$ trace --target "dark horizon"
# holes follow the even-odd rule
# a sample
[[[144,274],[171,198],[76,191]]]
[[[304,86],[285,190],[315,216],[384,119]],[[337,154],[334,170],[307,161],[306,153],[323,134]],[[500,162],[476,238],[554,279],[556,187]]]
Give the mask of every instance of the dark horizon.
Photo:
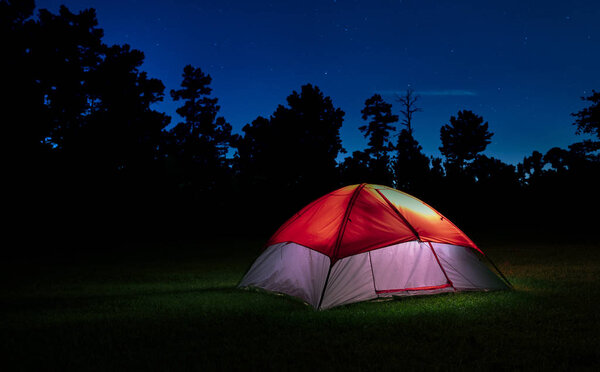
[[[405,1],[368,4],[358,1],[291,3],[246,2],[226,1],[218,4],[180,1],[170,4],[154,1],[139,3],[135,1],[41,0],[36,2],[36,11],[44,7],[55,13],[61,3],[74,12],[88,8],[96,9],[100,28],[104,29],[106,44],[127,44],[144,52],[146,57],[142,69],[165,84],[167,92],[180,86],[182,66],[189,64],[199,67],[212,76],[213,97],[219,98],[220,112],[232,125],[235,134],[258,116],[269,117],[291,92],[308,83],[318,86],[346,115],[340,133],[346,153],[340,159],[366,147],[367,141],[357,128],[365,123],[359,115],[366,99],[377,92],[399,112],[393,95],[411,86],[421,97],[418,105],[424,109],[415,116],[415,136],[427,155],[440,156],[440,128],[459,110],[468,109],[488,120],[494,139],[484,153],[515,165],[535,151],[545,152],[554,147],[564,147],[590,137],[576,135],[571,115],[587,105],[580,98],[600,86],[600,69],[596,62],[600,57],[600,5],[590,0],[567,4],[560,2],[504,2],[500,5],[467,2],[447,4]],[[165,93],[165,100],[153,106],[172,117],[172,126],[182,120],[174,111],[179,106]]]

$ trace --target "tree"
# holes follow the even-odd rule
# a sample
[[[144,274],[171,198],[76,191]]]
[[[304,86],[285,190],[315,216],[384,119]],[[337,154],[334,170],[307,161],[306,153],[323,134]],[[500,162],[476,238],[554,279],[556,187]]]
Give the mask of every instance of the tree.
[[[100,60],[102,30],[98,28],[94,10],[90,9],[74,14],[62,5],[57,15],[42,9],[37,19],[30,19],[34,5],[32,1],[2,1],[0,4],[3,39],[8,41],[2,48],[12,57],[2,59],[3,71],[8,71],[3,82],[3,88],[10,92],[4,102],[6,109],[2,111],[12,135],[9,146],[14,147],[11,151],[17,167],[33,169],[43,162],[48,167],[49,157],[55,158],[60,146],[66,131],[82,126],[88,113],[88,79],[90,71],[96,67]]]
[[[405,126],[408,133],[412,135],[413,131],[412,120],[414,113],[423,111],[422,109],[416,106],[416,103],[420,97],[420,96],[414,94],[414,90],[412,88],[408,88],[403,96],[397,95],[397,101],[400,102],[402,108],[401,111],[403,118],[401,123]]]
[[[343,162],[339,165],[341,182],[342,185],[347,185],[363,183],[375,183],[375,178],[373,174],[373,170],[370,166],[373,159],[364,151],[354,151],[351,157],[346,157]]]
[[[119,230],[106,225],[127,225],[130,232],[159,213],[156,204],[158,193],[154,187],[155,168],[163,129],[169,122],[168,116],[150,109],[152,104],[162,99],[164,87],[159,80],[149,78],[140,68],[144,59],[144,54],[127,46],[107,46],[102,41],[103,31],[98,26],[95,10],[89,9],[74,13],[63,5],[57,14],[41,9],[37,18],[32,17],[33,1],[0,1],[0,29],[6,44],[2,47],[12,57],[2,59],[3,71],[9,71],[2,85],[9,93],[3,113],[7,127],[12,166],[7,180],[14,185],[22,204],[20,209],[35,217],[30,220],[40,237],[60,237],[68,240],[83,236],[106,236]],[[92,229],[103,228],[101,235]]]
[[[577,134],[581,134],[583,133],[595,135],[600,139],[600,92],[592,91],[592,95],[586,97],[582,97],[582,100],[592,102],[590,106],[579,111],[570,115],[576,118],[573,124],[577,126]]]
[[[432,156],[430,159],[431,165],[430,169],[430,173],[432,177],[432,180],[436,183],[444,178],[445,175],[442,160],[441,158]]]
[[[538,151],[533,151],[532,155],[524,157],[523,162],[517,165],[517,171],[520,182],[523,185],[532,185],[537,183],[543,173],[543,168],[545,164],[542,154]]]
[[[421,145],[416,141],[411,133],[406,129],[402,129],[398,136],[398,142],[396,148],[396,156],[394,164],[396,183],[397,188],[413,194],[421,195],[427,183],[430,169],[429,166],[429,158],[423,154]]]
[[[391,124],[398,121],[398,116],[391,113],[391,109],[392,105],[385,102],[379,94],[375,94],[365,101],[365,107],[361,111],[363,120],[370,120],[368,125],[364,125],[358,128],[368,140],[369,138],[368,147],[366,152],[373,155],[377,160],[387,155],[387,152],[391,150],[393,146],[388,140],[389,132],[396,130]]]
[[[289,205],[298,208],[303,204],[333,189],[338,186],[336,158],[343,150],[339,133],[343,120],[344,112],[333,105],[331,98],[325,97],[318,87],[309,84],[302,86],[300,93],[295,91],[287,97],[287,106],[280,105],[270,118],[258,118],[243,128],[244,135],[236,141],[238,173],[247,185],[252,187],[254,195],[259,199],[261,190],[268,190],[268,201],[277,200],[277,192],[290,201]],[[274,208],[282,208],[280,201],[276,201]]]
[[[379,94],[375,94],[365,101],[365,107],[361,111],[363,120],[370,120],[368,125],[364,125],[358,128],[369,140],[368,147],[364,152],[370,157],[369,166],[373,178],[370,182],[382,184],[392,185],[393,181],[393,176],[390,167],[390,160],[388,152],[392,150],[394,146],[388,141],[389,133],[395,129],[391,124],[398,121],[398,116],[391,113],[391,109],[392,105],[385,102]]]
[[[590,143],[585,141],[570,145],[568,150],[557,147],[551,148],[543,157],[544,164],[549,164],[550,168],[544,172],[547,175],[554,175],[564,177],[566,182],[573,181],[577,183],[595,184],[599,174],[598,171],[600,154],[594,153],[598,148],[594,147],[590,148],[586,145]]]
[[[488,131],[488,123],[483,121],[483,118],[468,110],[458,111],[458,117],[451,116],[450,123],[442,126],[440,134],[442,145],[439,149],[446,158],[448,167],[458,170],[462,170],[468,162],[473,160],[480,153],[486,149],[487,145],[491,143],[492,133]]]
[[[31,19],[35,5],[33,0],[1,0],[0,5],[0,36],[3,41],[2,46],[3,55],[8,57],[0,58],[0,67],[3,72],[2,79],[3,98],[1,103],[5,135],[4,138],[9,140],[2,145],[6,146],[14,159],[44,150],[46,146],[41,144],[47,132],[47,128],[41,125],[37,126],[38,117],[43,107],[43,99],[32,69],[31,46],[35,38],[34,31],[35,21]]]
[[[103,33],[102,29],[97,28],[98,23],[94,9],[90,9],[74,14],[64,6],[60,6],[59,14],[54,14],[44,9],[40,10],[34,42],[31,48],[32,55],[36,58],[34,70],[42,90],[46,122],[50,127],[44,141],[58,150],[63,150],[67,145],[68,137],[72,136],[88,123],[88,116],[93,108],[92,104],[90,80],[104,57],[106,50],[101,40]]]
[[[544,155],[543,160],[545,164],[550,164],[553,171],[561,174],[566,172],[569,170],[570,156],[569,151],[558,147],[553,147]]]
[[[414,113],[423,111],[415,105],[420,96],[414,94],[413,90],[408,88],[404,96],[398,96],[397,101],[401,103],[402,107],[401,111],[403,118],[401,123],[405,126],[398,135],[398,140],[395,147],[396,151],[396,155],[394,161],[394,170],[396,187],[407,192],[421,195],[424,191],[427,184],[429,173],[429,158],[423,154],[421,146],[413,135],[414,129],[412,123]]]
[[[509,189],[516,187],[518,179],[515,167],[513,165],[507,164],[498,159],[492,157],[488,157],[484,155],[478,155],[470,165],[469,167],[469,171],[479,185],[488,189],[502,191],[505,193],[510,194]]]
[[[198,68],[188,65],[184,67],[181,89],[171,90],[170,94],[174,101],[183,101],[183,105],[175,111],[185,119],[170,130],[170,149],[168,155],[174,157],[183,171],[180,182],[181,185],[190,185],[199,190],[211,191],[215,189],[219,181],[228,170],[229,165],[226,157],[231,139],[231,126],[223,117],[217,116],[220,109],[217,98],[209,98],[212,90],[209,86],[212,81],[211,77]]]
[[[101,46],[101,62],[88,72],[86,87],[86,99],[88,106],[80,125],[66,131],[57,141],[58,146],[71,156],[88,162],[93,171],[103,175],[112,174],[126,177],[129,182],[138,183],[153,173],[159,154],[159,148],[163,141],[163,129],[170,123],[170,118],[164,114],[152,109],[151,105],[162,100],[164,95],[164,86],[160,80],[149,78],[145,72],[139,70],[144,60],[144,54],[126,45]]]
[[[27,18],[30,14],[27,7],[17,8],[17,4],[28,5],[24,3],[0,2],[7,14],[13,14],[11,46],[16,57],[9,70],[14,72],[8,80],[8,87],[14,88],[7,114],[15,135],[11,143],[15,144],[18,167],[30,169],[38,164],[44,164],[43,168],[56,170],[59,165],[70,175],[74,173],[65,169],[77,169],[78,174],[98,175],[98,179],[129,171],[139,166],[146,167],[155,160],[162,130],[170,122],[168,117],[151,109],[152,104],[162,99],[164,87],[159,80],[148,78],[145,72],[139,71],[144,59],[143,53],[127,46],[108,46],[102,43],[103,30],[99,28],[95,10],[89,9],[74,13],[62,5],[56,15],[42,8],[36,20]],[[8,21],[2,19],[4,30]]]
[[[268,157],[275,152],[276,138],[272,138],[275,133],[271,125],[270,119],[260,116],[250,124],[246,124],[242,129],[244,136],[237,135],[233,137],[232,145],[236,150],[234,165],[237,177],[242,185],[253,189],[258,188],[261,184],[266,183],[270,176],[269,174],[270,170],[274,165],[274,160]]]
[[[3,32],[14,30],[21,29],[24,22],[32,16],[35,5],[34,0],[2,0],[0,3],[0,22]],[[12,40],[7,40],[5,41],[9,42]]]
[[[281,137],[275,140],[284,147],[284,151],[273,155],[281,157],[286,161],[289,173],[287,182],[292,188],[303,187],[314,196],[319,195],[336,186],[338,182],[335,178],[338,154],[345,151],[342,146],[339,131],[343,122],[344,113],[340,108],[335,108],[330,97],[325,97],[318,87],[309,84],[302,86],[300,93],[294,92],[287,97],[288,107],[279,106],[271,118],[271,123]]]

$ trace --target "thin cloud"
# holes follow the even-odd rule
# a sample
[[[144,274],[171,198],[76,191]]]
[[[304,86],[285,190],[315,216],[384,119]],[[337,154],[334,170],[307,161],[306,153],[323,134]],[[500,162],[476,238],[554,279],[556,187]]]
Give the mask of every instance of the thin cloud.
[[[468,90],[461,90],[453,89],[451,90],[443,90],[421,91],[417,91],[416,94],[426,96],[476,96],[477,94],[476,92]]]
[[[417,91],[413,92],[417,95],[426,96],[477,96],[478,94],[477,92],[469,90],[453,89],[449,89],[447,90],[437,90]],[[401,96],[405,94],[405,91],[399,91],[395,90],[393,91],[382,91],[381,94],[386,95],[399,95]]]

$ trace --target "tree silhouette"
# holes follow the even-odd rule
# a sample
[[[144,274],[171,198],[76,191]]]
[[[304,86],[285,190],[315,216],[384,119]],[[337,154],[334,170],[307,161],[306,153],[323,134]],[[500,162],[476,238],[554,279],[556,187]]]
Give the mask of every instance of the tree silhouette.
[[[237,176],[243,185],[254,189],[268,182],[269,178],[274,176],[270,173],[276,165],[275,159],[271,159],[270,155],[275,153],[277,144],[276,132],[272,127],[269,119],[262,117],[258,117],[250,124],[246,124],[243,128],[244,136],[235,136],[233,145],[236,149],[235,166]]]
[[[366,152],[375,157],[375,159],[379,159],[387,155],[387,152],[391,150],[393,146],[388,140],[390,131],[396,130],[391,124],[398,121],[398,116],[392,114],[391,109],[392,105],[385,102],[379,94],[375,94],[365,101],[365,106],[361,111],[363,120],[370,120],[368,125],[364,125],[358,128],[368,140],[369,138],[368,147]]]
[[[222,117],[217,116],[220,109],[217,98],[209,98],[212,90],[209,86],[213,79],[199,68],[188,65],[184,68],[181,89],[171,91],[171,95],[174,101],[183,101],[183,105],[175,111],[185,119],[170,130],[169,148],[168,154],[176,159],[182,172],[179,184],[184,187],[189,186],[198,190],[210,191],[215,189],[218,183],[227,172],[229,166],[226,156],[231,138],[231,125]]]
[[[318,87],[308,84],[289,95],[270,117],[259,117],[243,128],[243,135],[231,135],[231,127],[219,113],[218,99],[211,96],[211,77],[198,67],[185,66],[181,86],[171,91],[172,99],[181,103],[177,111],[184,119],[169,131],[164,131],[171,118],[151,107],[163,99],[164,85],[141,70],[145,54],[126,45],[106,45],[93,8],[73,13],[63,5],[56,14],[42,8],[35,18],[33,0],[0,0],[0,30],[5,58],[0,58],[5,95],[2,102],[8,165],[2,174],[19,206],[8,211],[14,221],[27,221],[24,236],[34,230],[41,241],[48,237],[69,236],[78,248],[80,239],[102,236],[110,240],[122,233],[134,236],[136,231],[149,235],[167,226],[196,231],[197,226],[215,227],[235,207],[243,226],[261,227],[261,232],[269,231],[306,203],[343,184],[366,182],[393,185],[449,210],[457,220],[514,221],[513,205],[535,210],[542,216],[579,214],[583,205],[590,210],[598,209],[597,187],[600,173],[600,93],[593,90],[591,95],[582,98],[589,106],[573,114],[577,134],[588,134],[595,138],[575,143],[565,149],[554,147],[544,154],[535,151],[519,165],[517,174],[513,166],[481,154],[493,138],[484,119],[470,111],[459,111],[440,131],[445,170],[440,159],[426,157],[414,136],[418,97],[411,88],[396,100],[401,104],[401,129],[394,147],[389,139],[398,118],[379,94],[368,98],[360,113],[367,123],[359,128],[368,140],[368,147],[337,163],[338,155],[344,152],[339,133],[345,114]],[[550,218],[539,217],[539,222],[524,214],[521,223],[547,225]],[[226,157],[232,143],[237,151],[233,160]],[[557,194],[566,195],[567,203],[554,203]],[[493,214],[481,217],[483,202]],[[392,163],[389,151],[395,151]]]
[[[50,157],[56,161],[56,154],[62,145],[67,132],[82,126],[89,112],[88,80],[90,73],[100,62],[102,30],[98,28],[94,10],[85,10],[75,14],[63,6],[56,15],[44,9],[40,10],[38,19],[28,19],[32,14],[33,2],[27,1],[8,2],[4,1],[0,3],[3,38],[8,43],[2,47],[11,57],[2,59],[2,70],[11,72],[4,75],[3,84],[5,90],[11,92],[4,101],[6,109],[2,113],[10,124],[9,129],[12,139],[10,144],[17,168],[27,168],[35,173],[37,167],[48,168]]]
[[[600,141],[585,140],[583,141],[574,143],[568,146],[569,147],[569,151],[579,158],[585,158],[591,162],[600,162],[600,153],[597,151],[600,150]]]
[[[376,183],[377,181],[374,175],[373,168],[371,168],[372,159],[368,153],[364,151],[354,151],[351,157],[346,157],[343,162],[339,165],[341,181],[341,185],[348,185],[362,183]]]
[[[524,157],[523,162],[517,165],[517,169],[519,180],[522,185],[532,185],[537,183],[542,175],[545,163],[543,159],[543,155],[538,151],[533,151],[532,155]]]
[[[420,196],[424,191],[428,182],[429,174],[429,159],[422,151],[422,147],[414,138],[411,132],[407,129],[402,129],[399,134],[396,149],[396,155],[394,161],[394,165],[396,184],[397,188]]]
[[[397,100],[402,105],[401,113],[403,117],[401,123],[405,126],[398,135],[397,143],[395,147],[396,153],[393,165],[395,176],[395,181],[397,188],[418,195],[422,195],[427,186],[429,173],[429,159],[422,152],[422,148],[413,135],[414,128],[412,124],[413,116],[416,112],[420,112],[423,110],[415,105],[420,96],[414,94],[413,90],[409,87],[404,96],[398,96]]]
[[[330,98],[324,96],[318,87],[309,84],[302,86],[300,93],[295,91],[287,98],[287,106],[280,105],[269,119],[259,117],[243,128],[244,135],[236,141],[238,174],[244,185],[251,188],[254,198],[264,201],[259,210],[265,209],[265,205],[271,206],[273,211],[279,210],[281,214],[287,215],[311,200],[333,189],[338,186],[336,157],[343,150],[339,133],[343,120],[344,112],[334,106]],[[276,216],[278,212],[273,212],[271,217]],[[287,203],[280,202],[284,197]]]
[[[25,154],[42,143],[46,131],[34,127],[36,121],[35,116],[43,105],[31,68],[32,60],[31,53],[31,45],[34,39],[33,27],[35,23],[31,18],[35,5],[33,0],[11,1],[2,0],[0,4],[0,32],[3,42],[2,48],[5,58],[0,58],[0,66],[3,72],[2,82],[4,94],[2,105],[3,122],[8,124],[4,130],[8,130],[11,141],[15,146],[14,150],[25,147]]]
[[[125,176],[135,182],[138,177],[146,177],[152,172],[159,154],[159,148],[164,134],[162,130],[170,121],[169,117],[152,109],[150,105],[163,99],[164,86],[160,80],[149,78],[145,72],[139,70],[144,60],[144,54],[140,51],[131,48],[127,45],[119,45],[101,47],[101,62],[88,74],[86,98],[88,107],[80,126],[66,133],[58,143],[60,148],[64,148],[72,156],[94,164],[93,170],[97,172],[102,170],[102,174],[111,173]]]
[[[2,0],[0,3],[0,22],[3,32],[14,31],[22,28],[24,22],[33,15],[33,11],[35,7],[35,3],[34,0]],[[6,40],[7,42],[11,42],[11,40]]]
[[[0,34],[3,40],[2,51],[5,58],[0,58],[0,66],[3,72],[2,82],[4,94],[2,103],[4,122],[10,124],[4,129],[9,131],[12,143],[19,142],[14,148],[26,146],[28,141],[24,141],[25,137],[36,145],[25,148],[30,151],[44,139],[45,131],[34,128],[36,120],[34,117],[43,105],[43,100],[39,93],[33,74],[32,67],[31,45],[34,39],[34,31],[35,21],[30,19],[33,14],[34,4],[33,0],[11,1],[2,0],[0,4]]]
[[[508,187],[515,187],[518,183],[518,179],[515,166],[507,164],[498,159],[492,157],[488,157],[484,155],[478,155],[470,165],[468,170],[469,172],[480,186],[491,188],[495,190],[504,190],[505,193],[510,193]]]
[[[337,164],[336,159],[339,153],[344,151],[339,133],[343,120],[344,113],[340,108],[335,108],[330,97],[325,97],[318,87],[308,84],[301,87],[301,93],[294,92],[287,97],[288,107],[279,106],[270,120],[273,127],[275,127],[282,136],[278,141],[285,146],[292,145],[282,154],[286,154],[285,158],[290,162],[288,168],[294,176],[291,185],[301,183],[310,188],[323,189],[323,184],[330,188],[338,183],[334,176]]]
[[[141,228],[159,212],[157,206],[159,191],[158,150],[163,138],[162,130],[169,122],[169,117],[152,109],[150,105],[162,99],[164,87],[159,80],[149,78],[140,68],[144,59],[143,53],[126,46],[108,46],[102,43],[103,30],[98,27],[95,10],[89,9],[74,13],[62,5],[57,14],[41,9],[37,18],[31,18],[33,3],[1,1],[0,29],[10,35],[8,45],[12,57],[1,60],[10,73],[3,82],[12,93],[5,114],[11,136],[13,174],[8,178],[23,198],[23,210],[31,214],[31,225],[37,229],[39,235],[76,241],[77,237],[92,234],[98,236],[94,229],[103,226],[102,236],[108,238],[120,232]]]
[[[73,174],[66,169],[77,169],[80,174],[96,175],[100,178],[149,167],[156,157],[162,129],[169,121],[168,117],[151,109],[149,105],[162,99],[164,87],[159,80],[149,78],[139,70],[144,58],[143,52],[130,49],[127,45],[109,47],[102,43],[103,30],[98,27],[95,10],[89,9],[74,13],[62,5],[57,15],[42,9],[37,20],[26,20],[31,4],[22,8],[12,3],[2,2],[6,14],[13,14],[12,26],[6,27],[13,31],[16,62],[11,62],[10,70],[16,72],[16,78],[8,78],[8,85],[14,88],[15,98],[9,107],[7,115],[13,123],[15,152],[21,168],[35,169],[36,164],[44,164],[44,172],[58,171],[57,166],[64,167],[67,175]],[[3,19],[3,28],[9,20]]]
[[[569,163],[570,157],[569,151],[558,147],[553,147],[544,155],[543,160],[545,164],[550,164],[553,171],[559,173],[563,173],[569,171]]]
[[[405,127],[409,134],[413,134],[412,120],[414,113],[423,111],[422,109],[416,106],[416,103],[420,97],[420,96],[414,94],[414,90],[412,88],[408,88],[403,96],[397,95],[397,100],[401,105],[401,111],[403,118],[401,122]]]
[[[585,141],[571,144],[568,149],[553,147],[543,155],[535,150],[532,155],[524,158],[523,163],[518,165],[520,179],[522,186],[519,194],[513,193],[525,208],[538,211],[539,217],[533,221],[528,219],[522,223],[532,227],[555,230],[573,229],[578,231],[593,230],[595,225],[595,220],[582,218],[564,219],[556,216],[577,216],[596,210],[600,207],[600,199],[596,197],[600,171],[600,155],[595,151],[597,142]]]
[[[373,183],[388,185],[393,185],[393,176],[390,167],[390,160],[388,152],[392,150],[393,146],[388,139],[390,131],[396,130],[391,124],[398,121],[398,116],[391,113],[391,109],[392,105],[385,102],[379,94],[375,94],[365,101],[365,107],[361,111],[363,120],[369,120],[369,123],[358,128],[369,140],[368,147],[365,152],[370,158],[369,164],[370,174]]]
[[[591,102],[590,106],[581,110],[578,113],[570,114],[576,118],[573,124],[577,126],[577,134],[585,133],[595,135],[600,139],[600,92],[592,91],[592,95],[586,97],[582,97],[583,100]]]
[[[450,123],[442,126],[440,134],[442,145],[439,149],[446,158],[449,166],[459,169],[463,169],[467,163],[475,158],[480,152],[484,151],[487,146],[491,141],[492,133],[488,131],[488,123],[483,121],[483,118],[468,110],[458,111],[457,117],[451,115]]]
[[[39,13],[39,20],[37,24],[35,41],[32,46],[31,52],[36,59],[36,74],[42,90],[45,113],[50,129],[44,141],[59,149],[64,149],[69,136],[75,136],[78,130],[87,124],[87,117],[90,113],[94,101],[90,96],[90,82],[91,76],[98,67],[105,51],[101,41],[103,31],[97,28],[97,22],[94,10],[85,10],[75,14],[70,11],[62,5],[57,15],[43,9]]]

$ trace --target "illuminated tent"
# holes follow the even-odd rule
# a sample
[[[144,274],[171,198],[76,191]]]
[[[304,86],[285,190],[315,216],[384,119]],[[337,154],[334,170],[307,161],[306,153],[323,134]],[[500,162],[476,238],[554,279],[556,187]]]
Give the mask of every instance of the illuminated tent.
[[[481,291],[507,289],[507,285],[480,260],[478,255],[484,256],[482,251],[458,228],[438,212],[417,198],[389,187],[367,184],[344,187],[326,195],[308,205],[281,226],[268,242],[266,248],[253,264],[241,281],[238,287],[256,287],[297,297],[318,309],[325,309],[340,305],[384,297],[426,294],[461,291]]]

